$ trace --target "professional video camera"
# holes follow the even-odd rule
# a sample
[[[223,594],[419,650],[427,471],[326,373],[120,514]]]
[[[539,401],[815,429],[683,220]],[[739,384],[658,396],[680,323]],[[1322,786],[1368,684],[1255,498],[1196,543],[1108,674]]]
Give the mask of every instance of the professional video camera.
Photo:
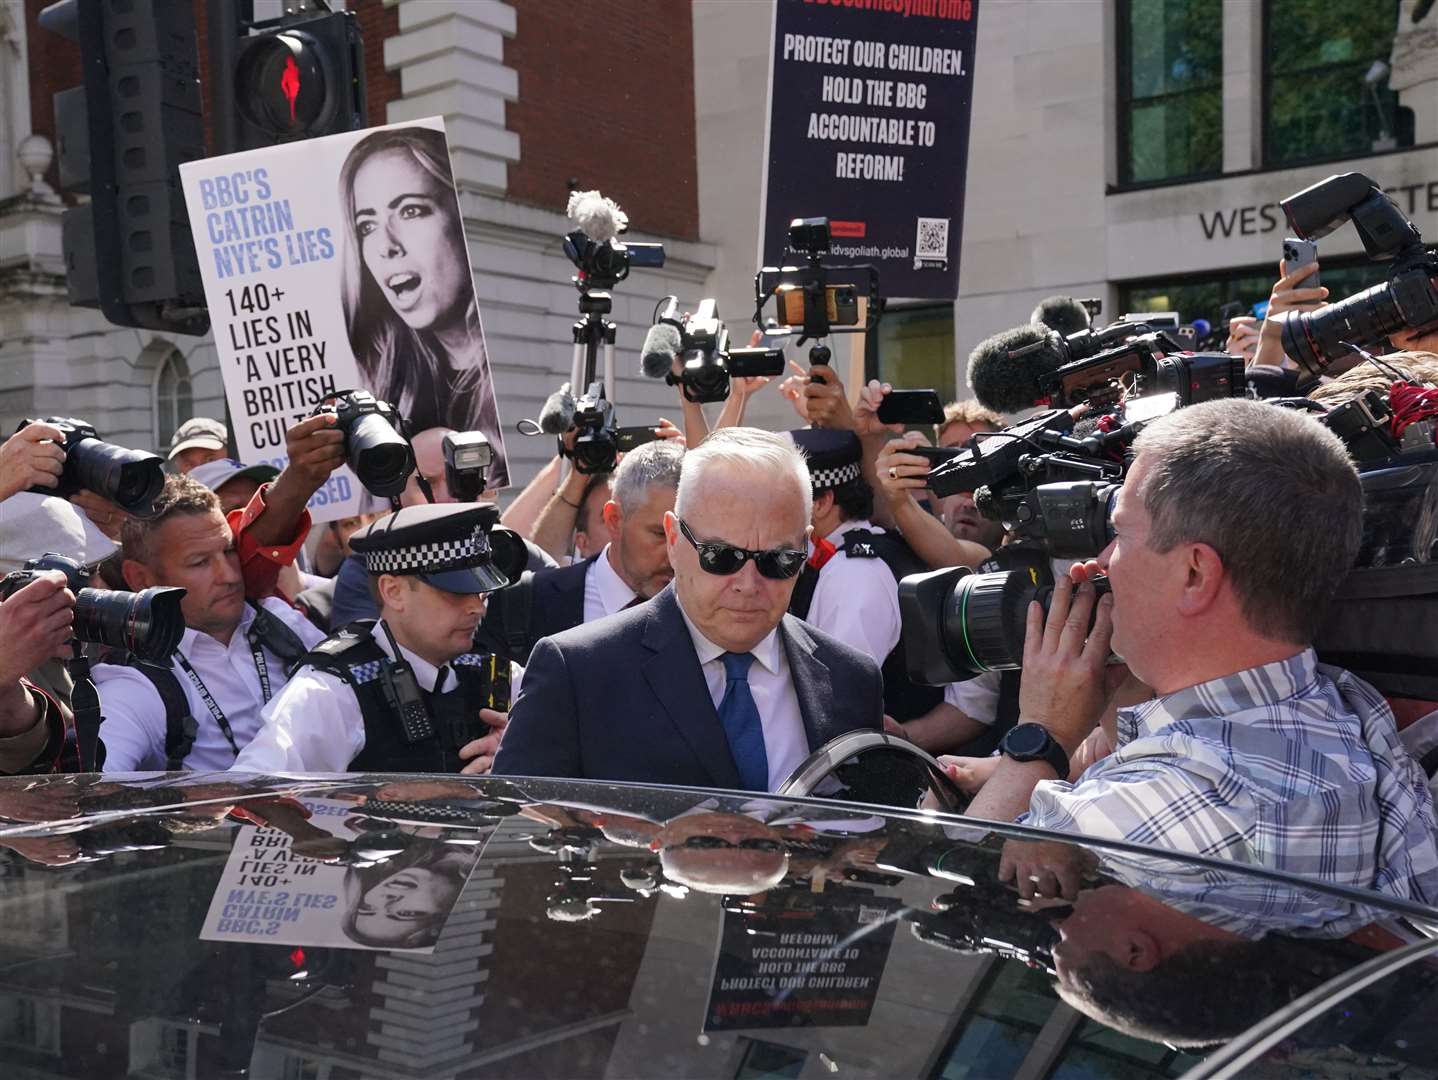
[[[476,502],[485,489],[486,472],[493,461],[493,450],[483,433],[476,431],[463,432],[447,432],[442,439],[442,450],[447,488],[451,496],[458,502]]]
[[[642,356],[642,370],[648,377],[665,379],[667,384],[681,386],[686,400],[697,403],[721,402],[728,398],[733,378],[780,375],[784,369],[783,349],[729,348],[729,332],[718,316],[716,299],[703,299],[692,314],[680,317],[677,297],[670,296],[661,301],[663,311],[657,313],[654,324],[645,340]],[[671,369],[676,358],[682,359],[682,372],[676,376]]]
[[[778,321],[783,332],[800,331],[798,343],[825,338],[834,332],[847,333],[866,332],[876,326],[881,312],[877,268],[867,264],[825,265],[824,258],[831,248],[831,231],[829,217],[793,219],[788,229],[788,253],[803,257],[805,266],[762,267],[755,276],[755,325],[764,328],[763,308],[772,297],[777,301]]]
[[[1369,176],[1355,172],[1332,176],[1279,202],[1295,235],[1306,240],[1321,239],[1351,219],[1370,259],[1393,262],[1393,271],[1388,281],[1312,312],[1281,312],[1283,351],[1315,378],[1324,372],[1332,362],[1352,353],[1352,346],[1367,347],[1380,343],[1395,331],[1438,329],[1438,249],[1426,246],[1418,229]]]
[[[576,433],[572,456],[576,470],[585,475],[608,473],[616,468],[618,455],[657,438],[655,429],[647,427],[620,427],[616,425],[613,405],[606,399],[603,384],[596,379],[575,404],[571,423]]]
[[[150,517],[153,502],[164,486],[163,459],[151,453],[124,448],[100,440],[95,428],[86,421],[61,417],[48,417],[37,420],[25,419],[16,430],[38,422],[53,425],[65,433],[61,447],[65,454],[63,470],[57,486],[53,488],[37,486],[29,490],[36,493],[67,498],[83,490],[91,491],[109,500],[136,517]]]
[[[626,278],[632,266],[659,268],[665,264],[665,251],[660,243],[622,243],[616,238],[628,228],[628,217],[612,200],[604,198],[598,191],[572,192],[566,211],[579,227],[564,236],[562,242],[565,253],[579,271],[582,291],[607,290]]]
[[[180,605],[186,591],[181,588],[152,587],[137,593],[88,588],[89,577],[81,563],[62,555],[47,553],[0,579],[0,599],[5,599],[47,571],[59,571],[65,575],[68,587],[75,595],[73,631],[75,640],[127,651],[139,660],[166,667],[186,628]]]
[[[413,451],[406,435],[405,424],[391,404],[376,399],[370,392],[363,390],[345,390],[327,395],[310,415],[333,414],[337,419],[337,427],[343,434],[347,463],[367,490],[381,497],[396,497],[403,491],[415,465]]]

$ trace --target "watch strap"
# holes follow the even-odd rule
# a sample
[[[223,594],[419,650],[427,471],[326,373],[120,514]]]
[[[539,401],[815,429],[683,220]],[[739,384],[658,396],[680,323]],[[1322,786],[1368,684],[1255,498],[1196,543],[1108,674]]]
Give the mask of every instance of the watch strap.
[[[1042,725],[1030,722],[1018,725],[1007,733],[1001,741],[999,747],[1001,753],[1017,761],[1043,760],[1054,769],[1058,779],[1067,781],[1070,770],[1070,761],[1064,749]],[[1010,738],[1020,727],[1038,729],[1043,735],[1042,747],[1036,751],[1016,752],[1010,745]]]

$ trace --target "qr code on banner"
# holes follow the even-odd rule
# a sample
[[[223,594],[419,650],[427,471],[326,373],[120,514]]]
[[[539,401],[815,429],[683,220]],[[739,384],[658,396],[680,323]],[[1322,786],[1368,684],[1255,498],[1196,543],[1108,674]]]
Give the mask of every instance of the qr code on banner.
[[[947,254],[949,225],[949,218],[931,218],[919,217],[917,221],[917,232],[915,246],[915,257],[921,259],[929,258],[944,259]]]

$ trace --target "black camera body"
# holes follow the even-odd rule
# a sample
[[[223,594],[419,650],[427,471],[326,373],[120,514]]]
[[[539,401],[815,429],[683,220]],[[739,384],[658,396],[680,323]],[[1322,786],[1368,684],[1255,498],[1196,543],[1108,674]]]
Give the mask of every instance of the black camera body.
[[[798,344],[827,337],[834,332],[851,333],[868,331],[877,324],[881,310],[878,270],[869,264],[825,265],[824,259],[832,247],[830,220],[826,217],[793,219],[788,230],[788,253],[804,259],[804,266],[762,267],[755,276],[755,324],[763,329],[763,308],[770,298],[776,298],[780,325],[801,331]]]
[[[662,268],[665,262],[665,251],[660,243],[622,243],[614,239],[601,243],[591,238],[581,229],[576,229],[562,238],[564,252],[582,275],[581,288],[602,290],[612,288],[627,277],[631,267]]]
[[[1366,347],[1380,343],[1397,330],[1430,330],[1438,327],[1438,249],[1427,247],[1418,229],[1376,183],[1361,172],[1334,175],[1291,196],[1279,203],[1296,235],[1307,240],[1322,238],[1351,220],[1371,260],[1393,262],[1393,271],[1388,281],[1312,312],[1281,313],[1283,351],[1316,378],[1334,361],[1350,354],[1353,346]]]
[[[717,314],[717,301],[712,298],[703,299],[694,312],[683,318],[676,317],[677,301],[671,300],[668,311],[658,320],[676,327],[680,335],[682,370],[677,377],[672,371],[665,375],[666,384],[680,386],[686,400],[700,404],[726,401],[729,396],[733,378],[780,375],[784,369],[783,349],[745,348],[730,349],[728,330]]]
[[[61,446],[65,453],[63,471],[56,488],[34,487],[29,490],[35,493],[68,498],[83,490],[91,491],[115,503],[128,513],[141,518],[150,516],[152,504],[164,486],[163,458],[151,453],[129,449],[104,442],[90,423],[74,418],[48,417],[37,420],[24,419],[16,431],[36,422],[50,424],[65,433],[65,439]]]
[[[1243,359],[1220,352],[1210,353],[1189,352],[1165,331],[1144,332],[1111,347],[1103,347],[1116,336],[1131,334],[1142,326],[1118,323],[1099,331],[1082,331],[1061,340],[1060,352],[1072,358],[1039,381],[1051,404],[1064,409],[1085,403],[1104,410],[1124,401],[1131,411],[1135,402],[1148,400],[1155,413],[1218,398],[1243,396],[1247,389]],[[1164,409],[1160,395],[1172,395],[1171,405]]]
[[[657,438],[654,428],[616,426],[613,404],[606,399],[602,382],[596,380],[576,402],[573,419],[576,435],[573,449],[570,453],[577,471],[586,476],[611,472],[616,468],[618,455]]]
[[[391,404],[377,399],[368,391],[356,389],[331,394],[319,404],[311,415],[331,414],[336,417],[338,429],[343,433],[347,463],[364,487],[378,497],[396,497],[402,492],[415,467],[413,451],[406,434],[406,424]]]
[[[75,560],[55,553],[48,553],[27,562],[23,569],[0,578],[0,600],[7,598],[48,571],[59,571],[65,575],[68,589],[75,594],[73,634],[76,640],[126,651],[142,661],[166,667],[187,626],[180,607],[186,589],[155,587],[138,592],[88,588],[88,577],[83,566]]]

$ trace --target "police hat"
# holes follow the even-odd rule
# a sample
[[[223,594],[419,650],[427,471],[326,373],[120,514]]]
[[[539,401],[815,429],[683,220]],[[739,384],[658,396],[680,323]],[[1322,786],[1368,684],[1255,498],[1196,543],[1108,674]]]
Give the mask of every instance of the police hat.
[[[813,490],[817,492],[831,489],[857,479],[861,476],[862,447],[856,434],[851,431],[820,428],[808,428],[789,431],[789,436],[798,448],[804,452],[810,473]]]
[[[450,593],[475,594],[490,592],[510,584],[510,579],[497,564],[488,534],[499,518],[498,508],[488,504],[431,504],[405,507],[376,521],[351,537],[351,549],[360,555],[368,573],[415,576],[434,587]]]

